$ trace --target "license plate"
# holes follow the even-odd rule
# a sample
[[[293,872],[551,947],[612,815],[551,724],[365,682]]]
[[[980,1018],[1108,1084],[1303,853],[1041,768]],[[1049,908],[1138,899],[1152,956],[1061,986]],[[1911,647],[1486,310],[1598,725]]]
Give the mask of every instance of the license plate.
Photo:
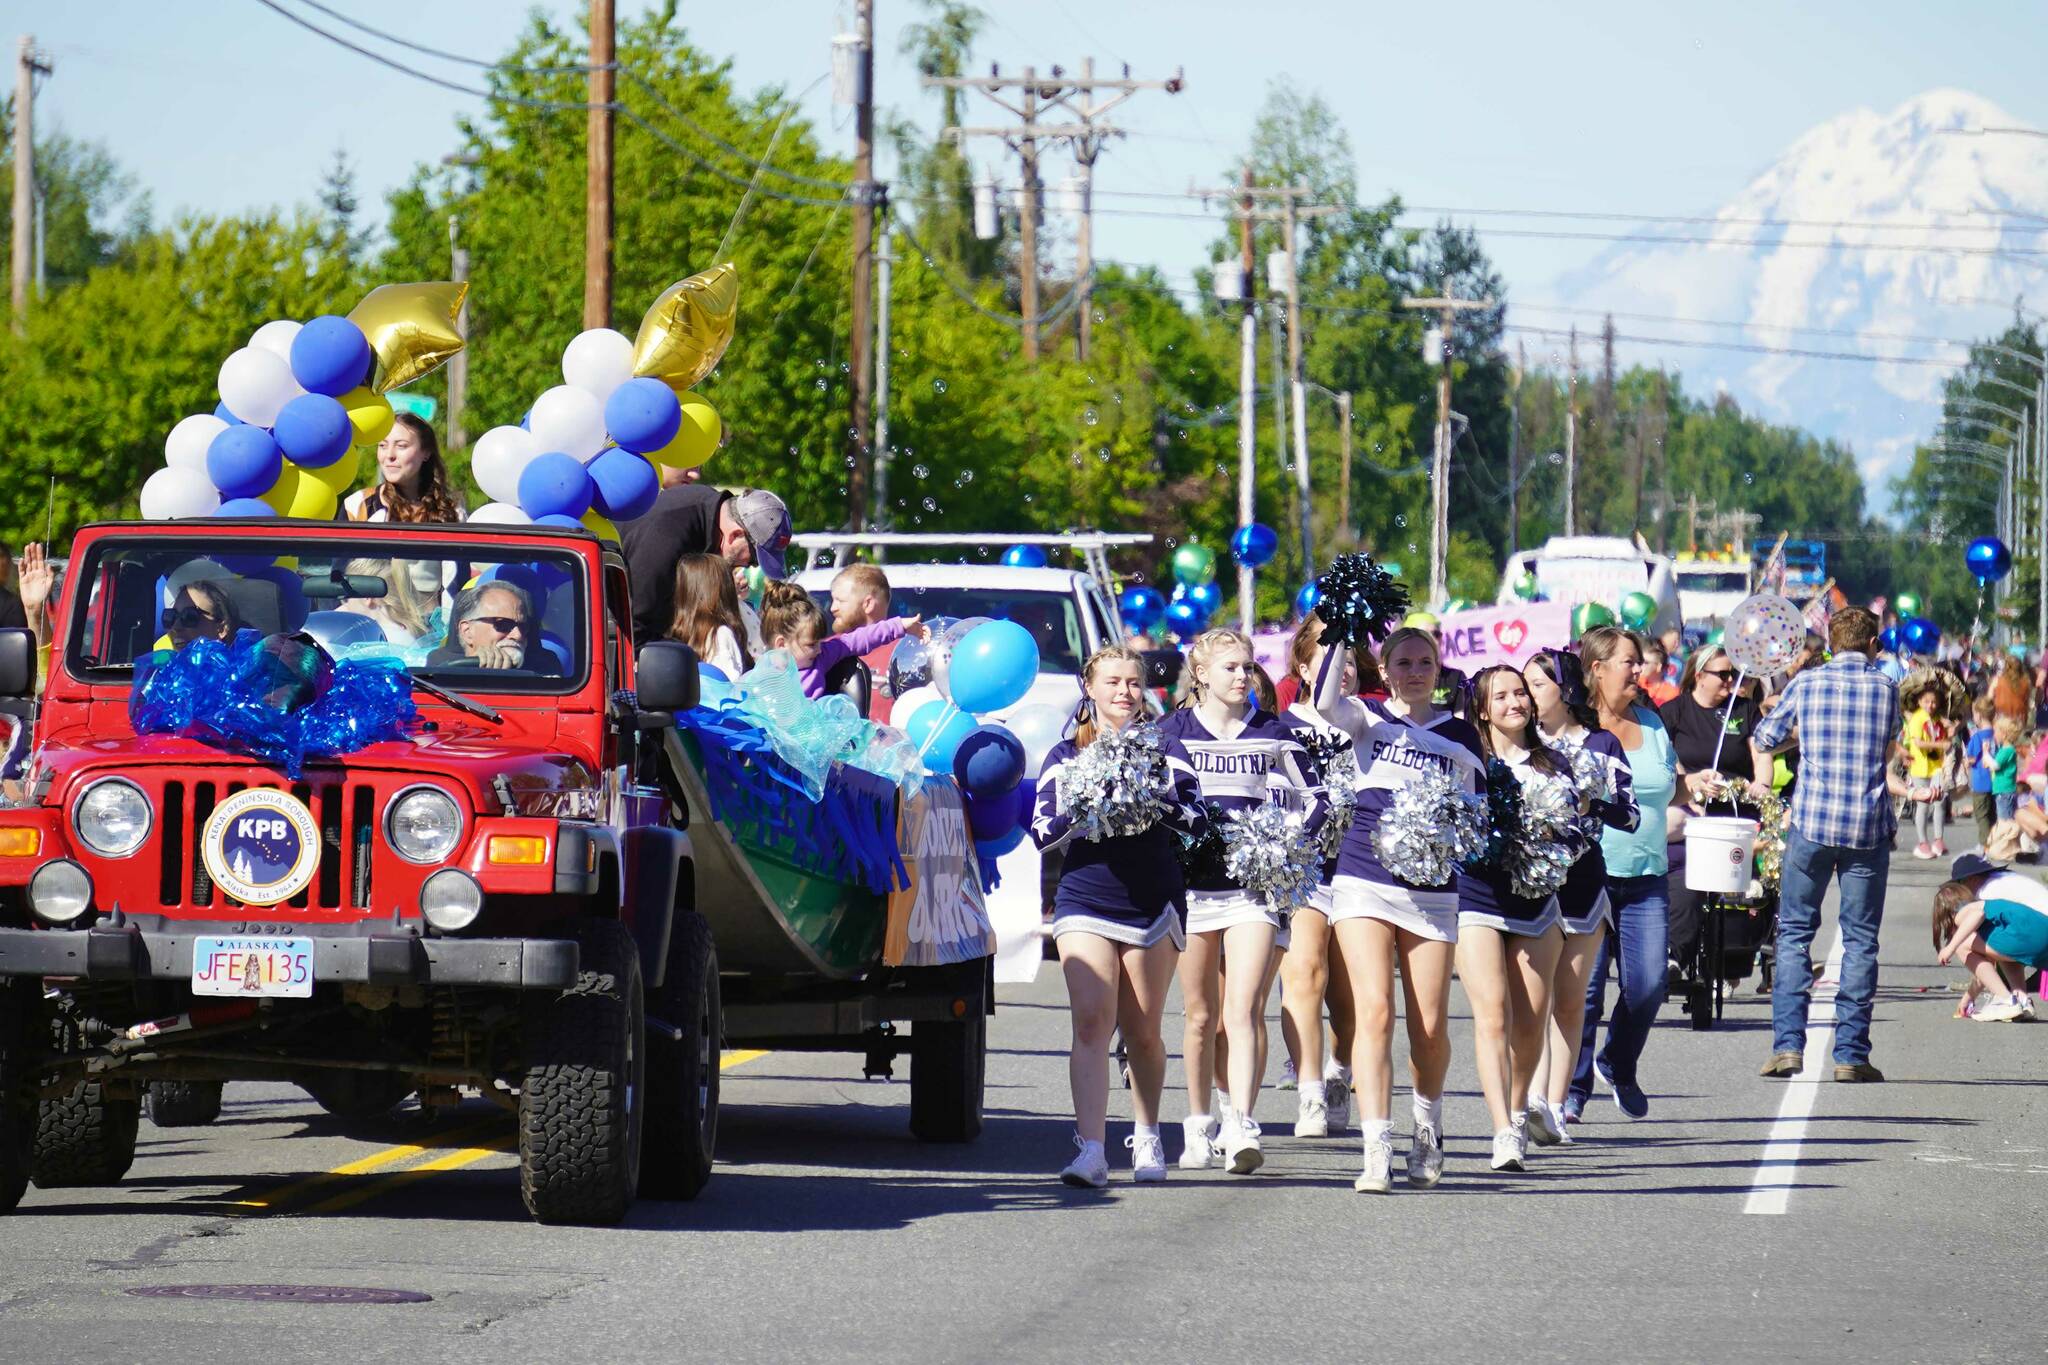
[[[195,939],[191,986],[195,995],[239,997],[275,997],[308,998],[312,995],[314,942],[305,938],[202,937]]]

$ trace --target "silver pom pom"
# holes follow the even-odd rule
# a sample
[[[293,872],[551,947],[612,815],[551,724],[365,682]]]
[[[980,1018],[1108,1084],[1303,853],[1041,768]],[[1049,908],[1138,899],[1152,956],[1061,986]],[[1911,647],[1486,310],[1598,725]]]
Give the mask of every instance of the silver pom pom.
[[[1486,810],[1484,799],[1461,790],[1449,772],[1428,768],[1396,792],[1376,831],[1375,849],[1384,868],[1413,886],[1448,886],[1458,865],[1479,856],[1486,848]]]
[[[1223,832],[1225,870],[1230,879],[1264,901],[1268,908],[1284,914],[1309,901],[1320,879],[1319,842],[1303,837],[1305,821],[1303,814],[1269,803],[1230,811]]]
[[[1307,730],[1301,736],[1303,744],[1321,777],[1328,815],[1319,835],[1324,862],[1336,857],[1356,813],[1358,772],[1354,750],[1348,737]]]
[[[1517,837],[1506,842],[1504,862],[1514,894],[1531,899],[1547,898],[1561,888],[1584,846],[1579,826],[1579,793],[1572,778],[1524,768],[1517,773],[1522,792],[1522,827]]]
[[[1060,809],[1073,818],[1078,839],[1093,842],[1143,833],[1163,818],[1174,787],[1159,737],[1150,725],[1140,724],[1119,732],[1105,730],[1059,770]]]

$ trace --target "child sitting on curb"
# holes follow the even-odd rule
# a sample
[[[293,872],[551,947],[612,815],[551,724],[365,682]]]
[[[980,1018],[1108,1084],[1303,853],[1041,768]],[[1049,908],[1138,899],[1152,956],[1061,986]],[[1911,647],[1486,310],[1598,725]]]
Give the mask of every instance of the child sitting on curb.
[[[805,697],[816,699],[824,696],[826,675],[846,658],[860,656],[906,636],[922,641],[929,638],[929,630],[917,616],[885,620],[838,635],[827,635],[828,622],[823,610],[805,590],[794,583],[778,580],[767,585],[761,611],[761,632],[767,648],[787,651],[799,673]]]

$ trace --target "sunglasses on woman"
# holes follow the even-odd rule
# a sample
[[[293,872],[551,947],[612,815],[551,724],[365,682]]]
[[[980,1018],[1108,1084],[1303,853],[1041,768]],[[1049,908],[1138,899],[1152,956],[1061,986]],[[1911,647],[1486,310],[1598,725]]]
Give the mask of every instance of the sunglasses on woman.
[[[1719,679],[1725,682],[1736,676],[1733,669],[1700,669],[1701,675]]]
[[[193,605],[183,607],[167,608],[162,613],[162,624],[164,629],[179,628],[191,629],[219,624],[222,618]]]

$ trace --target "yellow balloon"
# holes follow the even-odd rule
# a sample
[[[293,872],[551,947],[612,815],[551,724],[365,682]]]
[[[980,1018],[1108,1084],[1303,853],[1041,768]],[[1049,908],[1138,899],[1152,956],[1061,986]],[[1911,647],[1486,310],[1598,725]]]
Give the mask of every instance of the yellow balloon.
[[[716,408],[707,400],[695,393],[683,393],[679,395],[682,414],[682,421],[676,437],[666,446],[652,453],[650,457],[658,464],[678,469],[690,469],[702,464],[717,451],[722,433],[722,423]]]
[[[315,476],[316,472],[288,465],[297,475],[289,500],[280,509],[283,515],[294,518],[316,520],[332,520],[338,508],[338,493]]]
[[[633,347],[633,375],[659,378],[679,391],[690,388],[713,370],[731,343],[736,322],[739,289],[736,267],[728,262],[680,281],[666,288],[643,318]]]
[[[323,485],[340,497],[353,489],[366,453],[360,448],[351,448],[341,459],[326,467],[301,471],[302,475]]]
[[[279,516],[289,516],[289,509],[297,495],[303,472],[297,466],[289,460],[283,462],[279,476],[270,488],[258,496]]]
[[[366,386],[360,386],[344,394],[339,400],[347,412],[353,431],[351,445],[374,448],[391,431],[395,415],[389,400]]]
[[[616,526],[593,508],[586,512],[580,520],[585,527],[601,539],[616,541],[620,539]]]
[[[385,285],[371,291],[347,316],[367,337],[375,359],[370,389],[379,395],[410,383],[434,370],[464,347],[455,323],[468,289],[467,283],[422,282]]]

